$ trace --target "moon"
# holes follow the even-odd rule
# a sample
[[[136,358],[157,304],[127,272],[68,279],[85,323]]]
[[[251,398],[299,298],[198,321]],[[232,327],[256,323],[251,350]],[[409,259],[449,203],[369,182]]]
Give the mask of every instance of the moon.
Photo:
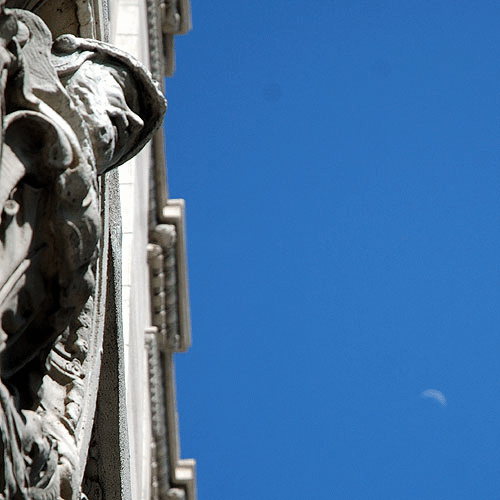
[[[442,392],[438,390],[434,389],[429,389],[427,390],[426,390],[421,393],[421,397],[430,398],[434,399],[438,402],[444,407],[447,404],[446,399]]]

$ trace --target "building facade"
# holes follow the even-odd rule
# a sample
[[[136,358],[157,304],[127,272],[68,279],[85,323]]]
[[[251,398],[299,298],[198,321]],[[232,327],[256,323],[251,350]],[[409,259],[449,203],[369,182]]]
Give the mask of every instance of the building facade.
[[[0,176],[10,187],[0,197],[2,211],[0,261],[12,261],[9,240],[15,246],[26,241],[26,254],[20,257],[24,272],[13,287],[13,273],[0,278],[0,311],[3,319],[23,317],[23,327],[6,329],[7,346],[2,352],[3,423],[1,426],[4,457],[4,498],[123,499],[195,499],[195,461],[181,458],[176,406],[174,356],[189,349],[191,339],[185,241],[184,201],[168,197],[162,126],[148,123],[150,109],[151,120],[160,123],[162,102],[155,88],[174,71],[174,37],[191,29],[189,0],[12,0],[1,6],[0,39],[4,51],[0,56],[6,74],[3,84],[4,141]],[[100,97],[98,74],[112,75],[129,106],[132,101],[144,112],[138,119],[152,137],[145,146],[146,134],[140,131],[122,147],[126,152],[100,171],[95,135],[98,106],[86,115],[79,92],[86,87],[84,68],[91,67],[89,76],[97,81],[92,97]],[[47,206],[63,220],[60,234],[55,223],[46,223],[51,236],[37,237],[45,228],[34,215],[17,224],[9,221],[35,206],[23,203],[34,188]],[[12,347],[18,331],[29,331],[32,324],[48,331],[39,346],[32,347],[28,336],[24,339],[25,351]],[[50,273],[35,265],[34,249],[54,248]],[[40,312],[27,319],[36,292],[42,297]],[[57,163],[57,173],[38,179],[38,169]],[[48,452],[31,460],[35,444]],[[105,111],[119,137],[121,132],[110,111]],[[16,353],[23,351],[23,359],[15,364]],[[40,470],[35,474],[34,461],[40,461]],[[65,241],[58,247],[54,241],[58,238]],[[31,184],[32,169],[37,180]],[[20,449],[12,447],[17,438]],[[68,216],[67,204],[74,211]],[[49,37],[57,42],[50,47]]]

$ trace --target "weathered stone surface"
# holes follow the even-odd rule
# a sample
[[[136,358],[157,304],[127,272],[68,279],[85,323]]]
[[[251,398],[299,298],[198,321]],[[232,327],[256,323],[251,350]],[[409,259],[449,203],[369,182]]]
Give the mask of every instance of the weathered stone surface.
[[[63,35],[53,43],[48,29],[36,15],[22,10],[8,10],[0,6],[0,103],[3,137],[0,147],[0,460],[0,494],[3,498],[70,499],[78,497],[95,401],[95,393],[89,393],[89,374],[96,377],[102,340],[95,330],[95,302],[102,298],[93,295],[101,228],[101,212],[97,176],[121,164],[139,151],[160,124],[166,104],[146,70],[125,53],[105,43]]]

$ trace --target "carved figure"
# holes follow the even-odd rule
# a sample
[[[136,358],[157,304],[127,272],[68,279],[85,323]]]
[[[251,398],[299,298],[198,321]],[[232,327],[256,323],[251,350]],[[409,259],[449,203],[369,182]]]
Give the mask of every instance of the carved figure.
[[[97,176],[119,165],[134,155],[144,146],[160,123],[166,104],[146,70],[127,54],[105,43],[64,35],[53,43],[48,29],[36,15],[22,10],[8,10],[0,6],[0,111],[3,134],[0,145],[0,499],[72,499],[80,494],[71,473],[76,466],[75,442],[82,396],[82,368],[88,348],[95,266],[101,229]],[[52,383],[63,388],[62,404],[48,404],[41,393],[47,372],[55,373]]]
[[[100,41],[77,38],[71,35],[62,35],[53,44],[52,59],[58,75],[75,104],[89,131],[98,174],[101,174],[125,162],[140,151],[159,125],[165,110],[165,101],[159,92],[148,71],[128,54],[110,45]]]

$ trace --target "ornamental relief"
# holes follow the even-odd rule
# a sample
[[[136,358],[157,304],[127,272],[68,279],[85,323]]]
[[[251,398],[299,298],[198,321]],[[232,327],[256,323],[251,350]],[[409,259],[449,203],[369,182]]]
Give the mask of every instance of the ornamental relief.
[[[96,375],[100,341],[94,323],[94,295],[101,230],[101,211],[97,177],[128,160],[143,147],[160,124],[165,108],[165,101],[146,69],[127,54],[105,43],[64,34],[53,41],[50,32],[41,19],[31,12],[0,6],[0,112],[3,132],[0,142],[0,459],[0,498],[35,499],[78,498],[88,443],[82,438],[85,426],[88,441],[94,405],[85,403],[96,396],[88,392],[90,374]]]

